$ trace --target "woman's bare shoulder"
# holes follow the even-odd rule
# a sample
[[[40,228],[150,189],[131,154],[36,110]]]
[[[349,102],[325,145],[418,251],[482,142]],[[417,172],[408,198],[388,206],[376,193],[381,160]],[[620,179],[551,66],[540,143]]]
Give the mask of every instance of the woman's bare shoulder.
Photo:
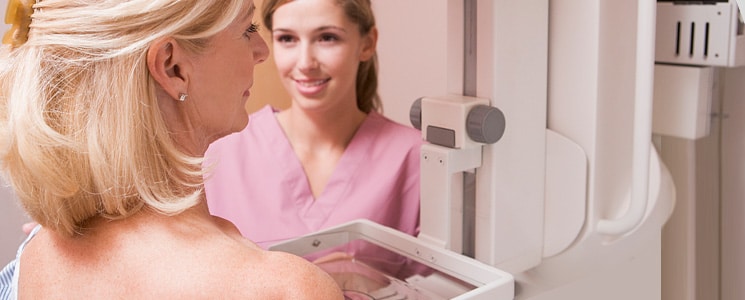
[[[234,279],[233,287],[243,287],[243,291],[233,290],[229,292],[237,294],[224,296],[244,296],[259,297],[263,299],[320,299],[324,300],[343,299],[341,291],[336,283],[328,274],[312,263],[300,257],[288,253],[262,250],[252,248],[241,254],[235,255],[235,261],[225,267],[225,276]]]
[[[274,256],[277,261],[277,265],[283,267],[284,273],[291,273],[294,281],[297,281],[297,289],[292,290],[288,290],[288,299],[343,299],[341,291],[337,284],[330,275],[314,264],[300,257],[291,254],[280,252],[269,252],[271,256]]]
[[[132,298],[184,299],[218,298],[277,299],[342,299],[341,292],[330,276],[303,258],[286,253],[265,251],[233,231],[208,230],[180,235],[175,234],[171,231],[141,232],[116,235],[116,230],[108,230],[106,234],[85,236],[74,239],[53,239],[51,234],[45,231],[40,232],[29,244],[22,257],[21,286],[30,288],[21,290],[21,294],[33,298],[47,298],[53,294],[57,298],[117,298],[127,294]],[[64,287],[78,286],[74,291]]]

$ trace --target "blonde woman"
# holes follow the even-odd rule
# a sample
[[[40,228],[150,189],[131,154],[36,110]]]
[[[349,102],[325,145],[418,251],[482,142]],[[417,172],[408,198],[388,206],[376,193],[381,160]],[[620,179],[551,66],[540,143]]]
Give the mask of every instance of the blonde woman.
[[[287,254],[267,252],[243,237],[231,223],[209,215],[203,190],[202,157],[210,142],[244,128],[249,120],[243,108],[253,81],[253,67],[267,58],[268,50],[253,21],[255,7],[252,0],[45,0],[41,1],[11,0],[8,9],[14,26],[4,39],[0,61],[0,154],[3,171],[29,215],[38,224],[13,260],[0,274],[0,298],[63,299],[157,298],[342,299],[341,292],[329,276],[304,259]]]

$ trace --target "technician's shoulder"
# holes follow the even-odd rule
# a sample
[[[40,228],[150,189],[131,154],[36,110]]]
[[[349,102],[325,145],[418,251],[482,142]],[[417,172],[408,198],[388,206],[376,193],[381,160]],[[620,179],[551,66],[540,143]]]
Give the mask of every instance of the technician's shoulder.
[[[402,124],[392,120],[376,112],[372,112],[371,117],[381,124],[383,129],[380,136],[389,141],[395,141],[413,146],[418,146],[422,144],[421,132],[413,127]]]

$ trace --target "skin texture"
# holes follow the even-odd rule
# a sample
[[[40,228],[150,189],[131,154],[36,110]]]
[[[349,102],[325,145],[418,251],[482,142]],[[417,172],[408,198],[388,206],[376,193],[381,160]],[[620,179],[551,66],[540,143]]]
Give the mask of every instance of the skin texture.
[[[341,8],[331,0],[303,0],[289,2],[279,7],[273,15],[273,32],[274,58],[283,84],[293,99],[291,106],[277,115],[278,120],[303,166],[315,197],[321,194],[337,163],[366,114],[358,109],[356,102],[355,80],[359,63],[370,59],[374,55],[377,38],[377,30],[373,29],[370,34],[364,36],[360,34],[358,25],[349,20]]]
[[[68,236],[42,228],[26,247],[21,258],[20,286],[19,297],[23,299],[200,299],[204,298],[287,299],[342,299],[341,291],[331,277],[313,264],[299,257],[285,253],[264,251],[241,235],[231,222],[209,215],[205,199],[199,204],[175,216],[166,216],[145,208],[131,217],[115,220],[95,218],[86,224],[86,230],[82,235]],[[147,54],[148,67],[157,84],[158,101],[167,125],[173,133],[177,144],[190,153],[203,154],[210,142],[219,137],[242,129],[248,120],[243,108],[253,81],[253,65],[263,62],[268,54],[267,46],[252,26],[253,12],[239,19],[215,37],[206,52],[198,55],[190,54],[172,39],[167,38],[154,42]],[[190,94],[185,102],[178,101],[179,93]],[[245,1],[253,11],[253,1]]]
[[[177,99],[182,92],[188,95],[187,101],[160,101],[161,106],[169,126],[173,128],[178,138],[183,139],[182,145],[195,146],[194,153],[204,153],[209,144],[218,138],[245,128],[249,118],[243,108],[250,94],[249,90],[253,83],[253,66],[258,62],[262,62],[268,55],[268,48],[264,40],[258,35],[256,27],[249,18],[233,24],[214,37],[206,53],[195,55],[184,52],[173,40],[162,40],[152,47],[159,50],[149,52],[149,60],[154,62],[149,66],[158,70],[153,76],[159,81],[167,82],[161,92],[170,98]],[[182,57],[178,62],[171,57]]]
[[[247,240],[227,221],[207,216],[195,210],[173,217],[145,213],[125,220],[111,222],[102,220],[93,225],[99,229],[72,241],[43,230],[30,243],[23,256],[35,259],[22,259],[23,270],[20,285],[34,288],[22,289],[21,298],[36,299],[64,299],[79,298],[112,299],[125,297],[135,299],[191,299],[212,298],[283,299],[340,299],[340,292],[328,275],[303,259],[289,254],[263,251]]]

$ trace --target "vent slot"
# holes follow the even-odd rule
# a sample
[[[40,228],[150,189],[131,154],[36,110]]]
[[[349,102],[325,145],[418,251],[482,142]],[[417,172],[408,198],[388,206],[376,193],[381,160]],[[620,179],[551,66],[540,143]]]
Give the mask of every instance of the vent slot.
[[[680,47],[681,39],[680,41],[681,35],[681,22],[679,21],[677,22],[676,37],[676,43],[675,52],[676,56],[679,56],[680,54]]]
[[[705,27],[704,46],[704,57],[708,57],[709,43],[709,37],[710,23],[708,22],[706,22]]]
[[[693,57],[694,53],[695,41],[695,22],[691,22],[690,31],[689,56]]]

